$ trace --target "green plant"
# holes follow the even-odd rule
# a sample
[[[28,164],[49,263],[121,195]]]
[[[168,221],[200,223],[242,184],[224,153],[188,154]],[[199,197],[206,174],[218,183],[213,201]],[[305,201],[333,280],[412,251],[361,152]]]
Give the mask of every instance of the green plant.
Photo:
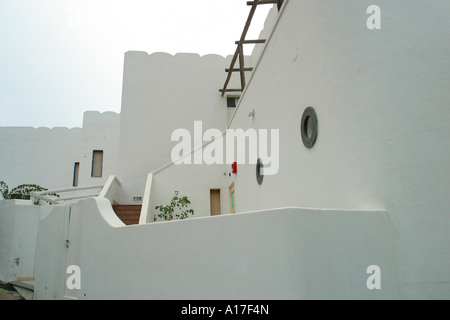
[[[16,187],[9,191],[9,188],[4,181],[0,181],[0,192],[5,200],[11,199],[15,199],[30,200],[31,196],[31,193],[34,192],[46,191],[49,189],[46,189],[38,185],[34,184],[23,184]]]
[[[5,182],[4,181],[0,181],[0,193],[2,194],[3,198],[3,199],[7,199],[7,197],[9,193],[9,189]]]
[[[189,216],[194,214],[194,209],[188,209],[188,205],[191,203],[186,196],[179,197],[179,192],[175,191],[172,199],[169,205],[164,206],[162,205],[157,206],[154,208],[160,212],[154,217],[154,221],[162,220],[163,221],[170,221],[175,219],[182,220],[187,219]]]

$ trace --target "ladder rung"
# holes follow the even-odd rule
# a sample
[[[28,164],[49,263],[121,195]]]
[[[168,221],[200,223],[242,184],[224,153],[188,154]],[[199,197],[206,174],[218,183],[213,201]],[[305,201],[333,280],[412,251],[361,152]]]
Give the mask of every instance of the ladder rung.
[[[244,68],[244,71],[249,72],[253,71],[253,68]],[[234,68],[236,69],[232,69],[232,72],[240,72],[240,68]],[[226,73],[230,72],[230,69],[225,69],[225,72],[228,72]]]
[[[244,90],[240,89],[224,89],[226,90],[221,89],[218,91],[223,93],[228,92],[241,92]]]
[[[239,45],[240,44],[262,44],[266,42],[266,40],[264,39],[260,39],[256,40],[245,40],[241,42],[242,41],[235,41],[235,44]]]
[[[277,4],[277,1],[275,0],[259,0],[261,1],[256,1],[258,5],[261,4]],[[247,5],[251,6],[252,5],[253,5],[255,1],[247,1]]]

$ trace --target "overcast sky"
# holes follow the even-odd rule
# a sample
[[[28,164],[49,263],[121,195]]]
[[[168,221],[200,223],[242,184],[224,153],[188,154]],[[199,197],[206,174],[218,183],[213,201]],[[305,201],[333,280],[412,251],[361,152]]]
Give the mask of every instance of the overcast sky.
[[[83,112],[88,110],[120,112],[123,60],[125,51],[167,52],[173,54],[181,52],[190,52],[202,55],[213,53],[225,56],[233,54],[235,50],[234,41],[239,39],[247,19],[250,7],[246,5],[247,0],[0,0],[0,126],[63,127],[82,127]],[[247,38],[257,38],[271,5],[260,5],[257,11]],[[251,47],[246,46],[247,54],[251,53]]]

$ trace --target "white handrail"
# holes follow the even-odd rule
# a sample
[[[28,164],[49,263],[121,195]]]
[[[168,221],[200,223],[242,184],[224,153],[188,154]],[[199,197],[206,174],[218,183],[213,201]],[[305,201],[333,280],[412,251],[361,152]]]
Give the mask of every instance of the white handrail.
[[[150,209],[151,193],[153,177],[154,172],[148,174],[145,188],[143,202],[140,215],[139,224],[144,224],[148,223],[148,218],[150,215],[151,211]]]
[[[100,194],[101,190],[97,192],[93,193],[77,195],[64,197],[59,197],[55,198],[51,198],[48,196],[59,193],[72,192],[89,190],[98,189],[102,189],[105,185],[93,185],[91,186],[77,187],[48,190],[39,192],[34,192],[30,194],[34,198],[33,203],[38,203],[42,200],[55,205],[60,204],[64,201],[74,200],[86,198],[96,197]]]
[[[44,191],[38,192],[36,192],[42,195],[54,193],[58,193],[69,192],[87,190],[101,188],[105,187],[103,186],[105,185],[95,185],[91,186],[77,187],[58,189]]]
[[[119,202],[120,194],[121,183],[119,179],[114,175],[111,175],[108,179],[98,196],[100,198],[104,198],[108,199],[111,203],[112,204],[117,203]]]
[[[33,193],[30,195],[36,199],[33,202],[34,205],[37,201],[42,200],[43,200],[51,204],[58,205],[56,204],[60,204],[54,200],[47,197],[41,195],[37,195],[34,193]]]
[[[79,199],[95,197],[99,196],[99,193],[90,193],[92,194],[87,194],[76,196],[67,197],[61,198],[63,197],[58,198],[58,201],[63,201]]]

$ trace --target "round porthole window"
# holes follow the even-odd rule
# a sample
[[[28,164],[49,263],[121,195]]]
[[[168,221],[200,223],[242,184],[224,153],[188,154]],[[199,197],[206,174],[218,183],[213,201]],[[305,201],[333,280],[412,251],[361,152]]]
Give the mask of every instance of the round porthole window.
[[[311,149],[315,144],[317,139],[318,133],[318,120],[314,108],[308,107],[304,112],[301,122],[301,132],[302,140],[306,148]]]
[[[263,167],[264,167],[261,159],[258,159],[256,167],[256,175],[257,181],[259,185],[262,185],[264,176],[263,173]]]

